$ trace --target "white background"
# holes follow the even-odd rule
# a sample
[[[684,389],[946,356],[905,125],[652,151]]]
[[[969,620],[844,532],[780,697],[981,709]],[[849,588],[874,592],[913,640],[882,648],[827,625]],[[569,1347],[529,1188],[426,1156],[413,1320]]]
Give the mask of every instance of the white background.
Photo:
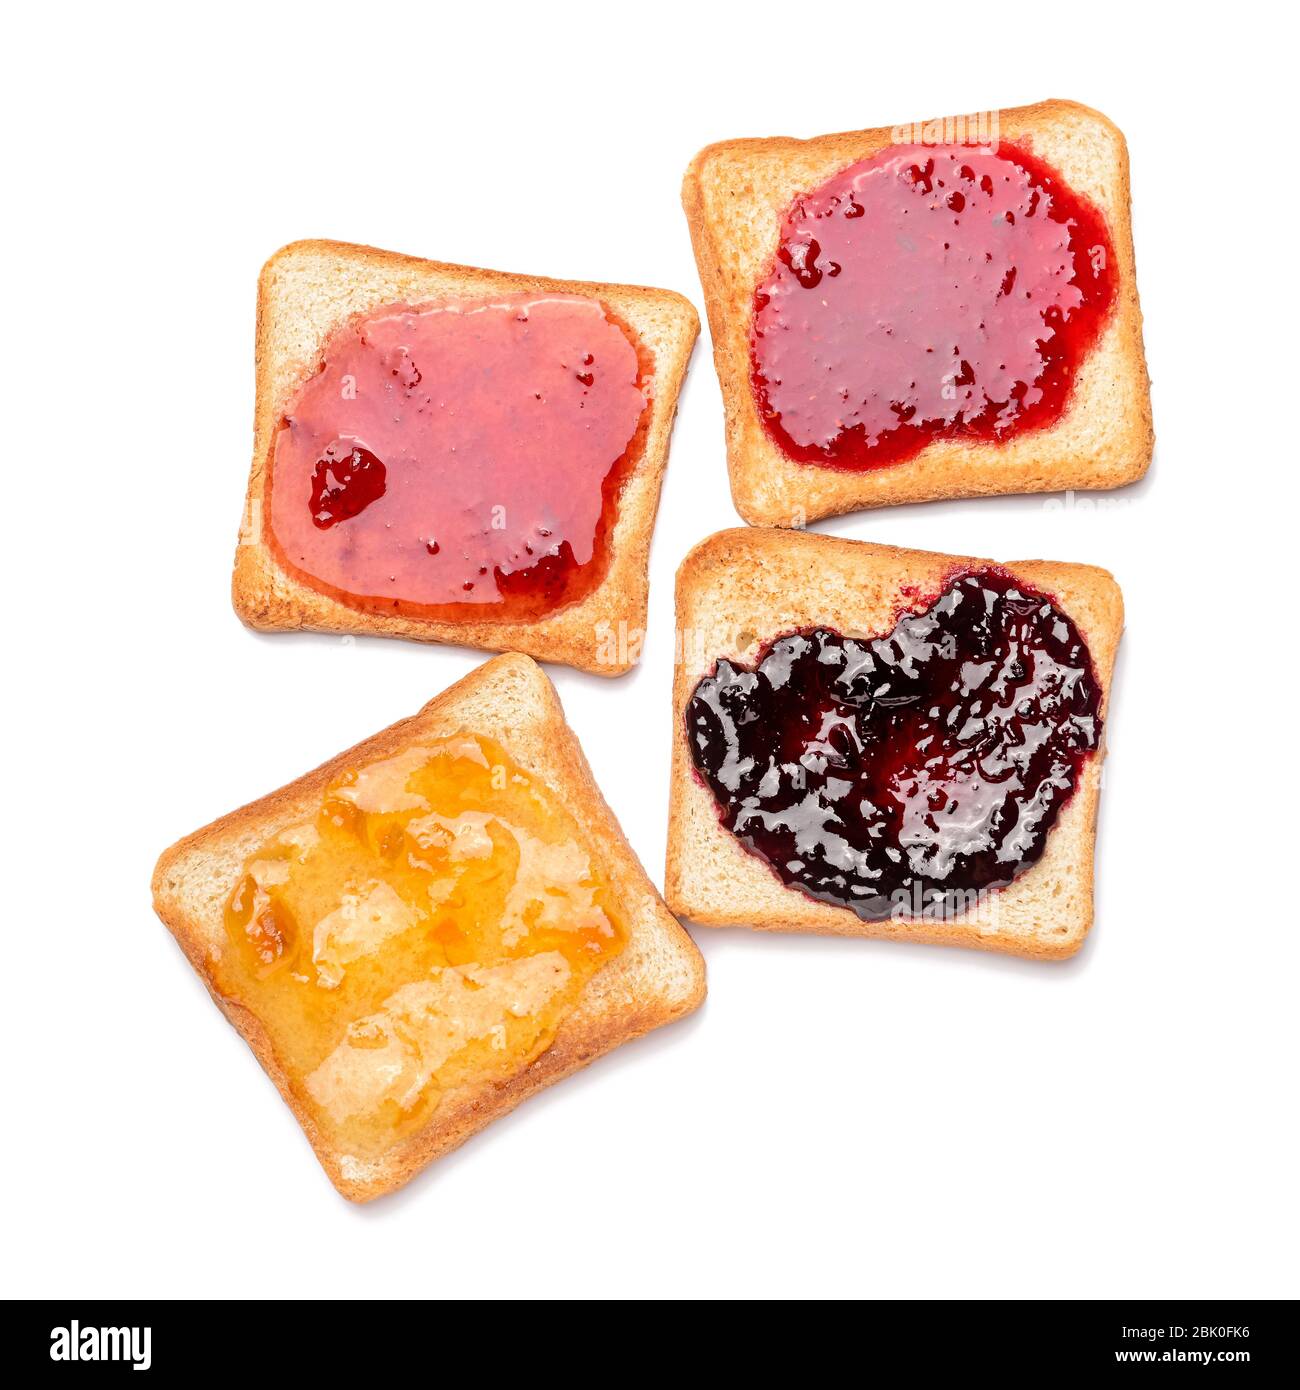
[[[10,17],[6,104],[3,546],[7,593],[3,1060],[3,1293],[133,1295],[1297,1295],[1296,1118],[1295,693],[1282,685],[1295,646],[1296,107],[1290,98],[1296,35],[1285,7],[1138,6],[656,4],[258,8],[208,7],[196,18],[117,6]],[[483,658],[468,651],[375,640],[253,636],[233,616],[227,590],[251,446],[254,284],[262,260],[292,238],[331,237],[487,267],[675,287],[703,306],[678,195],[684,165],[703,143],[736,135],[817,134],[1047,98],[1081,99],[1115,118],[1130,140],[1138,266],[1159,444],[1144,483],[1096,500],[995,499],[864,513],[818,529],[939,550],[1094,562],[1114,570],[1128,601],[1098,848],[1097,926],[1080,957],[1055,967],[936,948],[698,929],[711,991],[699,1015],[625,1049],[532,1101],[389,1199],[357,1209],[334,1194],[285,1106],[150,911],[149,873],[168,843],[414,709]],[[667,800],[673,569],[692,542],[737,520],[726,487],[720,402],[705,333],[683,397],[654,546],[647,658],[617,683],[551,670],[603,789],[653,878],[661,880]]]

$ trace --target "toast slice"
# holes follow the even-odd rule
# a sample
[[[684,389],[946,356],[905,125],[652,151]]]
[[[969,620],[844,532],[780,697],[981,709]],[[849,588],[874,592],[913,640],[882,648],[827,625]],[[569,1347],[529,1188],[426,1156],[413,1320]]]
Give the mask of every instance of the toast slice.
[[[897,144],[953,140],[954,122],[928,122],[916,127],[872,129],[801,140],[785,138],[731,140],[709,146],[697,155],[685,174],[682,196],[700,274],[725,408],[727,457],[734,503],[750,524],[787,526],[865,508],[954,497],[1120,487],[1141,477],[1150,463],[1154,438],[1132,243],[1127,145],[1121,133],[1104,115],[1076,103],[1055,100],[995,113],[981,125],[981,140],[994,128],[997,140],[1021,146],[1059,172],[1072,189],[1098,208],[1108,226],[1117,261],[1116,296],[1100,338],[1084,358],[1064,413],[1055,424],[992,442],[938,438],[913,458],[858,473],[789,459],[763,428],[750,379],[750,338],[754,293],[775,256],[783,213],[798,194],[816,188],[841,170]]]
[[[647,611],[649,551],[678,396],[699,326],[697,313],[687,299],[669,290],[556,280],[445,264],[365,247],[327,241],[302,241],[285,246],[266,262],[259,279],[256,343],[256,397],[253,457],[231,591],[236,612],[247,625],[261,631],[307,630],[388,636],[527,654],[604,675],[621,675],[637,661]],[[576,294],[597,299],[634,330],[650,363],[648,387],[650,414],[640,453],[622,487],[606,573],[581,599],[531,621],[448,621],[361,611],[303,582],[286,570],[268,543],[265,518],[269,460],[285,405],[314,370],[329,334],[351,317],[395,302],[416,305],[531,292]]]
[[[694,1010],[705,996],[704,966],[697,947],[665,908],[603,799],[549,679],[526,655],[506,654],[490,660],[427,704],[417,715],[394,724],[305,776],[188,836],[162,854],[153,879],[154,906],[227,1017],[248,1043],[299,1120],[330,1178],[345,1197],[363,1202],[399,1187],[431,1162],[537,1091],[581,1068],[618,1045]],[[331,1136],[309,1079],[285,1060],[277,1038],[255,1004],[220,986],[229,958],[240,949],[227,930],[225,912],[250,854],[318,809],[325,789],[351,770],[382,762],[429,740],[455,736],[467,730],[489,734],[529,779],[537,779],[579,825],[583,844],[619,910],[626,932],[624,947],[592,973],[547,1045],[511,1075],[482,1079],[471,1071],[452,1085],[439,1084],[440,1098],[415,1130],[359,1160]],[[312,962],[320,957],[321,928],[315,928]]]
[[[962,946],[1039,958],[1064,958],[1077,952],[1091,924],[1094,839],[1104,746],[1086,758],[1079,783],[1051,829],[1041,858],[985,903],[942,920],[863,920],[851,909],[818,901],[781,881],[768,863],[748,852],[720,821],[718,806],[693,764],[687,737],[686,704],[700,679],[722,658],[752,665],[758,650],[784,634],[825,625],[851,637],[886,635],[919,594],[937,593],[952,573],[992,562],[783,530],[738,528],[717,533],[694,547],[678,569],[676,592],[680,651],[674,684],[672,769],[665,897],[673,913],[709,926],[746,925],[763,930],[877,937]],[[1124,617],[1120,590],[1106,570],[1081,565],[1028,560],[998,567],[1047,595],[1073,620],[1089,646],[1101,691],[1103,720]]]

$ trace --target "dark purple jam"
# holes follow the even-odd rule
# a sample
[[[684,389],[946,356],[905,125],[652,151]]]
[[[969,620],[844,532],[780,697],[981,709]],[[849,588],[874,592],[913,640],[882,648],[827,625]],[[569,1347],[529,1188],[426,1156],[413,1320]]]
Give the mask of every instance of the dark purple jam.
[[[1004,887],[1041,857],[1051,828],[1101,737],[1100,694],[1086,643],[1072,621],[1050,599],[996,570],[956,576],[924,612],[902,616],[889,636],[859,641],[824,628],[784,636],[765,648],[752,669],[723,660],[696,687],[686,709],[688,741],[697,770],[714,795],[722,823],[789,886],[871,920],[969,908],[983,891]]]

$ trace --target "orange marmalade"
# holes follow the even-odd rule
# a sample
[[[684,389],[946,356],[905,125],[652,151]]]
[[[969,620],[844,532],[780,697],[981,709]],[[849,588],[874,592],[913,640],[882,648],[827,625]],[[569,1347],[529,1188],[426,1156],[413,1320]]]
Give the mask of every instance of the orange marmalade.
[[[591,976],[626,945],[626,932],[608,880],[577,823],[549,790],[524,772],[488,737],[465,733],[419,743],[396,755],[352,769],[327,786],[315,815],[280,832],[248,856],[224,910],[229,949],[213,969],[219,990],[258,1018],[299,1100],[324,1132],[358,1159],[373,1158],[423,1125],[447,1091],[463,1084],[507,1080],[545,1050]]]

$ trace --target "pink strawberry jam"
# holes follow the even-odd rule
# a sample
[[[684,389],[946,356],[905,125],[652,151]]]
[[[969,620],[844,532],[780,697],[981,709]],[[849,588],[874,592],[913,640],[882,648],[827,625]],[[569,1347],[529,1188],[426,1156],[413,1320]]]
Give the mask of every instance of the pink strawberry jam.
[[[1080,364],[1099,336],[1115,296],[1115,253],[1100,211],[1075,194],[1049,166],[1018,147],[1004,145],[996,151],[952,145],[894,147],[846,169],[795,201],[784,216],[775,261],[755,294],[751,343],[752,387],[765,428],[784,454],[797,461],[848,470],[868,470],[912,458],[934,439],[1000,440],[1054,423],[1065,411]]]
[[[420,307],[392,305],[348,322],[327,341],[317,370],[292,399],[273,444],[269,488],[270,536],[281,561],[304,582],[359,609],[455,621],[534,618],[582,598],[604,575],[621,489],[641,450],[647,416],[647,362],[633,336],[594,299],[546,294]]]

